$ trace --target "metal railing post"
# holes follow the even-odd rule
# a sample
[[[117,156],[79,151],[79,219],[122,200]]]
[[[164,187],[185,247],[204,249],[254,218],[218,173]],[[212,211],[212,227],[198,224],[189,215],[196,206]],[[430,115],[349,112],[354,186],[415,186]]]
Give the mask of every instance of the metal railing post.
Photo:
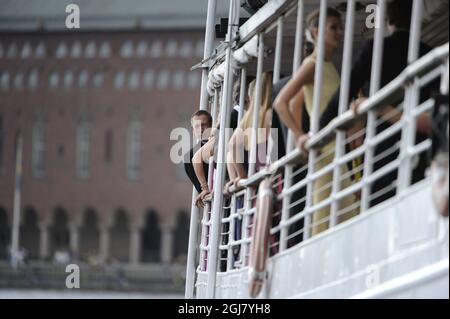
[[[208,272],[207,291],[207,298],[214,298],[215,293],[217,262],[221,224],[223,209],[223,193],[226,165],[226,152],[227,146],[226,133],[230,120],[230,110],[233,77],[231,59],[233,58],[231,44],[239,22],[239,6],[237,0],[231,0],[230,3],[228,32],[226,40],[229,44],[226,50],[225,67],[225,71],[222,102],[220,128],[217,161],[217,168],[214,183],[214,192],[213,207],[211,215],[211,234],[209,246],[209,254],[207,272]]]
[[[344,47],[342,71],[342,77],[340,94],[338,115],[342,115],[347,110],[349,103],[349,96],[353,45],[355,6],[355,0],[349,0],[347,3],[347,9],[345,33]],[[345,153],[345,143],[346,131],[338,130],[336,136],[335,156],[334,160],[335,166],[333,172],[332,196],[333,200],[330,212],[330,227],[336,225],[338,219],[339,201],[335,198],[337,193],[341,190],[341,168],[338,163],[340,159]]]
[[[198,194],[194,186],[193,188],[192,195],[191,212],[188,251],[186,273],[185,298],[190,299],[194,298],[194,289],[195,273],[196,269],[195,264],[196,254],[199,210],[195,205],[194,201]],[[213,49],[214,39],[216,7],[217,7],[217,0],[208,0],[207,18],[206,22],[205,35],[204,60],[211,55]],[[207,109],[208,100],[207,96],[208,92],[207,93],[208,70],[203,68],[202,73],[201,91],[200,104],[200,109],[205,110]]]
[[[314,89],[313,108],[313,112],[311,116],[311,133],[316,134],[319,128],[320,108],[320,101],[322,89],[323,70],[323,66],[325,55],[325,31],[327,15],[327,0],[321,0],[320,5],[320,19],[319,26],[318,49],[315,70]],[[312,175],[315,170],[317,151],[315,148],[309,149],[308,165],[306,207],[307,215],[305,216],[304,229],[304,240],[308,239],[310,235],[311,216],[314,212],[309,211],[313,205],[314,182],[312,179]]]
[[[379,26],[375,31],[375,35],[372,62],[372,69],[370,85],[370,97],[379,90],[381,83],[381,72],[383,60],[384,35],[385,25],[386,0],[378,0],[377,4],[378,8],[378,11],[376,16]],[[374,146],[371,145],[371,141],[376,133],[376,121],[377,117],[375,111],[369,110],[367,118],[366,133],[365,142],[364,142],[366,149],[364,161],[363,182],[363,186],[361,204],[361,213],[367,211],[370,205],[371,184],[367,181],[373,170]]]
[[[247,177],[252,176],[256,170],[257,148],[257,137],[258,131],[259,113],[262,95],[262,83],[264,51],[264,33],[258,33],[258,51],[257,70],[255,92],[255,102],[252,117],[252,132],[251,136],[248,172]],[[245,195],[245,213],[249,211],[252,207],[252,198],[256,192],[251,187],[247,187]],[[246,266],[246,256],[248,255],[250,243],[244,243],[242,249],[242,256],[243,266]],[[245,239],[249,225],[250,216],[244,215],[243,223],[244,239]]]
[[[413,114],[413,111],[417,106],[419,102],[420,87],[416,76],[412,81],[412,83],[408,83],[405,93],[403,108],[403,117],[404,123],[402,131],[402,135],[400,155],[400,159],[401,163],[399,171],[399,180],[398,184],[399,190],[399,194],[403,192],[410,186],[412,173],[412,158],[409,151],[415,144],[416,128],[416,119]],[[422,20],[423,0],[414,0],[412,13],[408,55],[408,65],[416,61],[419,56],[420,40]]]
[[[295,74],[299,67],[301,62],[303,50],[303,42],[304,8],[304,0],[299,0],[297,10],[297,19],[295,37],[295,44],[293,60],[293,66],[292,73]],[[288,219],[289,215],[289,207],[292,196],[292,194],[290,193],[283,196],[282,205],[282,212],[280,224],[282,224]],[[284,189],[287,189],[292,186],[292,181],[293,165],[290,164],[285,166],[284,173]],[[288,227],[283,227],[280,232],[280,252],[286,249],[287,245]],[[294,139],[291,131],[289,130],[287,139],[286,144],[286,154],[292,151],[294,147]]]

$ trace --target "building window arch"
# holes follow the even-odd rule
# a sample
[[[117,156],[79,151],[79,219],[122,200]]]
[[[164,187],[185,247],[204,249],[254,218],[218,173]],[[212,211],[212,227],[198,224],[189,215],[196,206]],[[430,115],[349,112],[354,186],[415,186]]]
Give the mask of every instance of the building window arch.
[[[173,58],[173,57],[177,56],[178,45],[177,41],[172,39],[167,42],[166,47],[165,53],[167,57]]]
[[[193,48],[193,46],[192,41],[188,40],[185,40],[182,45],[180,51],[180,56],[186,58],[192,56]]]
[[[55,71],[51,73],[49,79],[49,84],[50,88],[55,89],[58,87],[59,83],[59,74]]]
[[[19,72],[15,75],[14,80],[14,88],[17,90],[21,90],[23,89],[23,85],[24,77],[22,72]]]
[[[91,59],[96,57],[96,43],[94,41],[90,41],[86,46],[84,55],[85,57],[86,58]]]
[[[74,80],[74,75],[73,71],[69,70],[67,70],[64,75],[64,87],[67,89],[73,86]]]
[[[111,55],[111,47],[109,43],[110,42],[104,42],[102,43],[99,51],[99,56],[102,58],[109,58]]]
[[[140,76],[138,71],[137,70],[133,70],[135,71],[130,72],[128,79],[128,88],[131,90],[136,90],[139,88],[140,84]]]
[[[21,58],[23,59],[27,59],[31,57],[32,53],[32,48],[29,42],[26,42],[23,47],[21,53]]]
[[[118,71],[115,77],[114,84],[114,85],[116,89],[122,89],[125,83],[125,72],[123,71],[119,71],[119,73]]]
[[[78,41],[77,41],[73,43],[71,50],[71,57],[74,58],[80,58],[82,54],[82,46],[80,42]]]
[[[158,77],[157,86],[159,90],[162,90],[167,88],[169,84],[170,80],[170,74],[169,70],[161,70],[159,73]]]
[[[154,70],[150,69],[147,69],[144,74],[143,84],[146,89],[152,88],[154,85],[155,78],[155,74]]]
[[[122,46],[120,52],[121,57],[124,58],[132,58],[134,54],[134,50],[132,41],[126,41]]]
[[[68,56],[68,48],[65,42],[62,42],[58,45],[55,56],[60,59]]]
[[[7,53],[7,57],[11,59],[12,59],[17,57],[18,51],[17,46],[15,42],[14,42],[12,43],[11,43],[8,49]]]
[[[181,70],[179,70],[175,72],[173,76],[173,84],[174,88],[178,90],[182,89],[183,86],[185,81],[184,78],[184,72]]]
[[[160,41],[154,41],[151,47],[150,54],[150,56],[153,58],[160,58],[162,55],[162,42]]]
[[[44,43],[40,41],[36,48],[35,53],[35,57],[38,58],[44,58],[46,53],[46,49]]]
[[[39,76],[38,72],[36,69],[32,69],[28,77],[28,83],[29,89],[33,91],[36,90],[37,86],[38,86]]]

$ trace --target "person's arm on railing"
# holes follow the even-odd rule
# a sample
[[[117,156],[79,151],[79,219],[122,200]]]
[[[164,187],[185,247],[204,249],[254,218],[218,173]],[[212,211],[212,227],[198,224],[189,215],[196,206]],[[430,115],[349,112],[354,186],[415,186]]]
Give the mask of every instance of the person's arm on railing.
[[[390,123],[390,124],[394,124],[401,120],[403,112],[394,113],[395,107],[390,105],[378,109],[376,113],[386,121]],[[430,115],[427,113],[422,113],[417,117],[416,124],[417,131],[422,134],[427,135],[431,134],[431,124]],[[365,96],[354,101],[351,105],[351,109],[355,115],[358,114],[359,106],[368,99]]]
[[[202,192],[197,196],[196,201],[196,207],[203,207],[204,205],[203,201],[204,197],[210,193],[210,192],[206,176],[205,175],[203,167],[203,162],[208,163],[209,159],[212,155],[213,148],[215,140],[215,137],[213,137],[204,145],[197,151],[193,158],[193,165],[195,172],[200,184]]]

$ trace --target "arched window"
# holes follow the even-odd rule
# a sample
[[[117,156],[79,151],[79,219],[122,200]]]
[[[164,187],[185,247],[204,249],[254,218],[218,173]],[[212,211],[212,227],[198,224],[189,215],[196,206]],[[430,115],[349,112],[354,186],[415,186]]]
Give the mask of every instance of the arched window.
[[[184,73],[182,70],[178,70],[178,71],[174,73],[173,78],[173,84],[174,88],[178,90],[182,89],[184,82]]]
[[[16,58],[18,53],[17,50],[18,52],[17,46],[15,42],[14,42],[12,43],[11,43],[8,49],[7,56],[9,58]]]
[[[36,48],[35,53],[35,57],[38,58],[43,58],[45,57],[46,51],[45,46],[43,42],[40,42]]]
[[[142,40],[143,41],[140,41],[137,47],[137,52],[136,52],[138,57],[142,58],[146,57],[148,48],[148,46],[147,42]]]
[[[22,73],[20,72],[19,72],[15,75],[14,80],[14,88],[17,90],[22,90],[23,88],[23,78],[24,78]]]
[[[130,41],[126,41],[122,46],[120,52],[121,57],[124,58],[129,58],[133,57],[134,53],[133,47],[133,43]]]
[[[128,78],[128,88],[132,90],[134,90],[138,89],[140,85],[140,81],[139,72],[135,70],[131,72]]]
[[[100,88],[103,84],[104,79],[104,75],[103,73],[99,71],[94,74],[92,81],[94,87],[96,88]]]
[[[24,59],[30,58],[32,53],[32,49],[30,43],[28,42],[26,42],[23,47],[21,53],[21,58]]]
[[[192,56],[193,50],[193,46],[192,41],[188,40],[187,40],[185,41],[184,41],[181,47],[180,52],[180,56],[186,58]]]
[[[109,43],[110,42],[103,42],[100,48],[99,52],[99,56],[102,58],[109,58],[111,55],[111,47]]]
[[[80,58],[82,54],[82,46],[80,42],[79,41],[75,41],[77,42],[73,43],[71,50],[71,57],[74,58]]]
[[[87,70],[83,70],[79,73],[78,80],[78,86],[81,88],[85,88],[87,86],[89,78],[89,75]]]
[[[158,80],[157,85],[158,89],[162,90],[167,88],[169,84],[170,78],[170,72],[167,70],[161,70],[158,76]]]
[[[188,79],[188,86],[190,89],[194,89],[199,87],[200,85],[201,78],[199,73],[195,71],[191,71],[189,74]]]
[[[175,40],[169,40],[169,41],[166,46],[166,51],[165,53],[167,57],[173,57],[177,56],[177,41]]]
[[[74,75],[72,71],[71,70],[67,70],[64,75],[64,86],[66,89],[70,88],[73,84],[74,80]]]
[[[161,41],[156,41],[154,42],[153,43],[151,47],[150,54],[150,56],[153,58],[160,58],[162,54],[162,45]]]
[[[65,42],[61,42],[58,46],[55,54],[56,58],[65,58],[68,54],[68,50],[67,46]]]
[[[204,41],[200,40],[198,40],[196,46],[196,56],[200,58],[203,58],[204,52]]]
[[[154,71],[151,69],[147,69],[144,74],[143,84],[146,89],[152,88],[154,84],[155,76]]]
[[[86,58],[90,59],[95,58],[96,54],[96,45],[94,41],[90,41],[87,45],[85,49],[85,53],[84,54],[85,58]]]
[[[57,72],[55,71],[51,73],[49,79],[49,84],[50,88],[55,89],[58,87],[59,81],[59,76]]]
[[[38,72],[36,69],[33,69],[30,73],[28,77],[28,85],[29,89],[33,91],[37,88],[38,84],[39,77]]]
[[[8,91],[9,89],[10,81],[10,77],[9,72],[5,71],[0,73],[0,84],[2,91]]]
[[[122,89],[125,83],[125,72],[123,71],[119,71],[118,73],[117,71],[114,81],[114,85],[116,89]]]

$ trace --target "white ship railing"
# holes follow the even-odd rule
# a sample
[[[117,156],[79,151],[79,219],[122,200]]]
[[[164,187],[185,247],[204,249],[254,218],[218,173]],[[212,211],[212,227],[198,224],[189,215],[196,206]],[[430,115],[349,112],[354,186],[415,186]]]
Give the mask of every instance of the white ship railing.
[[[435,100],[431,98],[419,103],[419,91],[434,80],[441,80],[441,94],[448,94],[449,43],[437,48],[418,60],[421,29],[423,0],[414,0],[408,57],[408,66],[396,79],[380,89],[383,54],[383,23],[375,31],[370,96],[361,106],[357,117],[349,109],[349,93],[353,46],[355,11],[355,0],[348,0],[345,27],[344,51],[342,64],[339,115],[319,132],[319,110],[325,45],[324,40],[327,0],[320,0],[318,55],[316,66],[313,111],[311,118],[311,137],[305,146],[309,151],[307,162],[302,160],[306,156],[293,146],[293,137],[289,131],[285,156],[271,163],[269,155],[267,166],[256,172],[257,140],[256,134],[252,134],[248,177],[230,190],[233,194],[229,201],[225,201],[223,194],[226,164],[226,153],[229,136],[225,129],[220,129],[216,167],[215,171],[210,167],[209,182],[214,190],[214,197],[205,206],[202,213],[200,242],[197,242],[198,232],[197,228],[199,212],[193,201],[191,219],[186,286],[186,298],[195,297],[195,288],[203,290],[202,296],[213,298],[215,294],[217,272],[228,272],[248,266],[253,215],[255,211],[256,187],[262,179],[269,177],[277,194],[270,242],[270,256],[303,243],[313,236],[312,229],[323,224],[328,229],[338,224],[343,215],[354,211],[363,215],[371,206],[371,201],[387,192],[395,191],[395,196],[400,196],[412,185],[411,177],[416,157],[429,151],[432,145],[430,138],[416,144],[416,120],[422,114],[432,112]],[[239,0],[230,0],[229,24],[224,54],[216,55],[225,62],[224,80],[209,99],[205,96],[209,67],[213,63],[203,63],[201,109],[207,109],[208,100],[214,119],[220,111],[220,128],[230,127],[232,81],[241,81],[240,105],[243,105],[246,92],[246,64],[234,69],[233,52],[254,36],[258,36],[258,49],[256,79],[256,101],[253,116],[253,130],[258,126],[259,107],[261,103],[265,53],[265,36],[275,27],[277,36],[273,66],[274,84],[280,79],[282,57],[284,22],[296,12],[295,47],[293,57],[293,73],[297,70],[302,59],[305,0],[271,0],[238,30]],[[214,25],[216,0],[209,0],[204,61],[212,55],[212,32]],[[331,194],[322,201],[314,203],[313,194],[313,184],[326,174],[332,174],[332,181],[323,188]],[[371,194],[371,185],[385,175],[398,170],[397,181],[376,194]],[[398,133],[402,134],[401,140],[386,151],[375,156],[375,146]],[[379,119],[376,114],[379,109],[400,96],[404,97],[403,103],[390,113]],[[367,125],[349,137],[345,131],[359,119],[367,115]],[[401,117],[398,121],[377,135],[376,126],[394,117]],[[373,163],[398,152],[398,157],[375,171]],[[342,167],[364,155],[364,162],[343,175]],[[366,136],[364,144],[346,153],[346,146],[362,135]],[[314,223],[312,217],[314,213],[323,208],[329,209],[329,216]],[[361,180],[344,187],[342,181],[357,173],[363,174]],[[341,207],[340,202],[352,194],[360,198],[347,207]],[[328,156],[334,156],[331,163],[317,170],[314,164]],[[336,146],[327,154],[319,154],[320,148],[334,140]],[[378,0],[380,21],[384,21],[386,1]],[[194,283],[196,274],[207,275],[207,281]],[[297,182],[298,176],[305,175]]]

